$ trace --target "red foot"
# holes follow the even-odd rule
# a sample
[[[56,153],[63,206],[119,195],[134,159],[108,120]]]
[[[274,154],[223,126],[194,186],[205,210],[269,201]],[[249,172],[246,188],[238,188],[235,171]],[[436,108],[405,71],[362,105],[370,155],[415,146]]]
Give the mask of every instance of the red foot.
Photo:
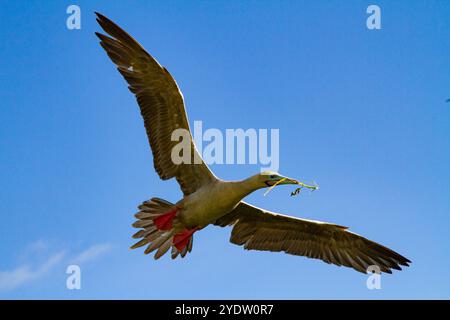
[[[191,230],[186,229],[182,232],[175,235],[173,239],[173,244],[177,249],[177,250],[181,252],[187,245],[193,233],[194,233],[199,229],[195,228],[193,229],[189,229]]]
[[[173,224],[173,220],[175,216],[178,211],[178,208],[174,208],[174,209],[158,217],[153,220],[155,226],[160,230],[169,230],[172,228]]]

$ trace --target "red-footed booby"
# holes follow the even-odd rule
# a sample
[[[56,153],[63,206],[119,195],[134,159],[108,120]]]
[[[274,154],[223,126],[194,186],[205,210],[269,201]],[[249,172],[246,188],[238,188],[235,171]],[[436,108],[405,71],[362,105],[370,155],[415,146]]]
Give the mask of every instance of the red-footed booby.
[[[175,164],[171,157],[171,151],[178,142],[170,140],[172,132],[177,129],[184,129],[190,133],[183,97],[175,81],[167,69],[162,66],[132,37],[113,22],[101,14],[96,13],[98,22],[108,36],[96,32],[102,46],[119,71],[128,83],[130,91],[135,94],[141,113],[153,155],[154,168],[162,180],[176,178],[184,195],[182,199],[175,204],[159,198],[153,198],[142,203],[136,216],[138,220],[132,225],[140,229],[132,238],[140,239],[132,248],[146,246],[145,254],[156,251],[154,258],[158,259],[171,249],[172,258],[183,257],[192,250],[193,238],[194,233],[211,224],[223,227],[233,226],[230,242],[239,245],[243,245],[245,249],[283,252],[322,260],[327,263],[349,267],[365,274],[369,266],[378,266],[381,272],[391,273],[391,269],[401,270],[401,266],[408,266],[410,260],[388,248],[349,231],[346,227],[334,224],[298,218],[274,213],[251,205],[243,201],[246,196],[256,190],[283,184],[292,184],[314,189],[314,186],[309,186],[274,172],[263,172],[241,181],[225,181],[217,178],[203,161],[198,162]],[[202,159],[195,147],[190,134],[191,155],[195,159]]]

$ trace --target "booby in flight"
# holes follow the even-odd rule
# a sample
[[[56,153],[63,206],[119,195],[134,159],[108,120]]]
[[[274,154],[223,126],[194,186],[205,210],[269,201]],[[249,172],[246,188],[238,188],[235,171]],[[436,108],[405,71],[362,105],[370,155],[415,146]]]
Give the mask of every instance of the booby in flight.
[[[156,251],[154,257],[158,259],[171,249],[171,258],[183,257],[192,250],[194,233],[211,224],[222,227],[233,226],[230,241],[247,249],[281,252],[323,260],[324,262],[352,268],[360,272],[366,273],[368,267],[373,265],[378,266],[381,272],[391,273],[391,269],[401,270],[401,266],[408,266],[410,260],[388,248],[352,232],[346,227],[335,224],[298,218],[279,214],[254,206],[243,201],[245,197],[256,190],[276,185],[291,184],[314,188],[273,172],[262,172],[241,181],[225,181],[217,178],[203,161],[198,162],[175,164],[171,157],[172,148],[179,142],[170,140],[172,132],[177,129],[184,129],[190,133],[183,97],[175,81],[167,69],[162,66],[132,37],[113,22],[101,14],[96,13],[98,22],[107,35],[96,33],[102,46],[119,71],[128,83],[130,91],[136,96],[153,155],[154,168],[162,180],[176,178],[184,195],[180,201],[174,203],[158,198],[153,198],[142,203],[136,216],[137,220],[132,226],[140,229],[132,238],[140,239],[132,248],[146,246],[145,254]],[[190,146],[192,159],[202,159],[197,151],[190,135]]]

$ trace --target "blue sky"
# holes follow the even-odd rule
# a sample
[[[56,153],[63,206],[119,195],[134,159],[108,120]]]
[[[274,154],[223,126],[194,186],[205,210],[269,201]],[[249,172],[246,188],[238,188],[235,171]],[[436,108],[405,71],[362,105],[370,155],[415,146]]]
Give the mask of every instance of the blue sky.
[[[336,299],[450,298],[449,274],[450,104],[444,102],[450,97],[450,3],[446,1],[178,1],[76,1],[81,8],[82,30],[66,29],[66,7],[75,2],[1,1],[0,138],[0,298],[117,299],[223,298]],[[130,251],[133,216],[139,203],[155,195],[175,202],[182,197],[175,181],[162,182],[153,170],[152,159],[137,105],[127,86],[99,45],[93,31],[99,31],[92,11],[104,13],[130,33],[174,75],[184,94],[190,121],[202,120],[204,128],[280,128],[280,171],[289,176],[320,183],[321,190],[290,198],[291,187],[281,187],[264,197],[261,190],[248,197],[249,202],[274,211],[351,226],[351,230],[392,248],[414,261],[410,269],[381,277],[382,290],[367,290],[365,275],[317,261],[278,253],[247,251],[228,242],[230,230],[208,227],[195,235],[194,250],[186,259],[173,261],[168,256],[156,262],[141,251]],[[214,172],[223,179],[241,179],[259,171],[258,165],[212,165]],[[66,290],[66,268],[70,263],[78,263],[82,270],[82,290]],[[382,30],[366,29],[367,5],[379,4],[382,14]]]

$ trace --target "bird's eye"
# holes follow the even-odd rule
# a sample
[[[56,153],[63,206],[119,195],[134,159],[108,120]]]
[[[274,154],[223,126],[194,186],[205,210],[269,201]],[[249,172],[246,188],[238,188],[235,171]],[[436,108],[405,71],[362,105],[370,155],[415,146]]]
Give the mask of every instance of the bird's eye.
[[[276,175],[270,175],[271,180],[272,179],[276,178]]]

